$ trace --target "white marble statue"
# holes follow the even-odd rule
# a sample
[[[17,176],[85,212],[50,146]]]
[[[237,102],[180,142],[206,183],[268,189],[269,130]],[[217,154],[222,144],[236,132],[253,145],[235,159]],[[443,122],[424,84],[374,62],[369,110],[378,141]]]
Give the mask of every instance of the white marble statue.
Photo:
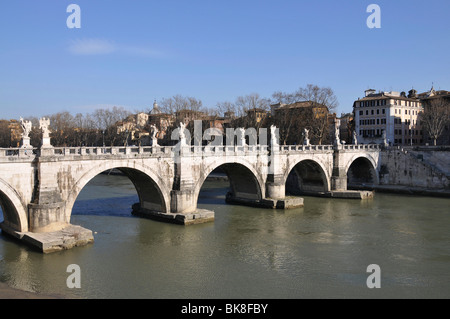
[[[32,125],[31,121],[27,120],[24,120],[21,116],[20,119],[21,126],[23,130],[22,137],[26,138],[29,137],[30,131],[31,133]]]
[[[41,131],[42,129],[43,138],[48,138],[50,133],[50,128],[49,130],[50,123],[50,119],[46,118],[42,118],[39,120],[40,126]]]
[[[271,131],[271,146],[277,146],[278,144],[276,133],[277,128],[275,127],[277,126],[271,125],[270,129]]]

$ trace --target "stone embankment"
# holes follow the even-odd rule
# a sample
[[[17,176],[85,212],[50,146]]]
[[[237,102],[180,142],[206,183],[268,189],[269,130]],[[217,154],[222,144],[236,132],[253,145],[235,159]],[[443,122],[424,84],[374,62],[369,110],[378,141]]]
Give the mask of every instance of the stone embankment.
[[[374,188],[379,191],[383,191],[432,196],[450,196],[450,147],[398,147],[394,148],[389,148],[381,152],[380,171],[380,184]]]

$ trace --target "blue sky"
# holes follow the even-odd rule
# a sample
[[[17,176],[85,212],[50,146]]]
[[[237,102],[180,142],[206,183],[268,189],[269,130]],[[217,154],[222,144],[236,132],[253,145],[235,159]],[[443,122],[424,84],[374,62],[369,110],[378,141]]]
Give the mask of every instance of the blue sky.
[[[31,116],[41,116],[58,112],[87,113],[99,107],[122,106],[132,111],[150,109],[154,99],[159,100],[178,94],[194,97],[203,101],[205,107],[215,107],[217,102],[234,101],[238,96],[256,93],[268,98],[276,91],[292,92],[310,83],[333,88],[339,102],[338,113],[351,111],[354,100],[362,96],[365,89],[407,91],[413,87],[420,92],[429,90],[434,81],[435,88],[450,90],[450,18],[450,0],[410,1],[398,0],[380,1],[346,0],[288,1],[242,0],[238,1],[194,0],[189,1],[109,0],[13,0],[1,2],[0,11],[0,118],[7,119]],[[366,24],[368,4],[377,3],[381,9],[381,29],[369,29]],[[65,10],[73,2],[81,7],[81,29],[69,29],[65,23],[69,15]]]

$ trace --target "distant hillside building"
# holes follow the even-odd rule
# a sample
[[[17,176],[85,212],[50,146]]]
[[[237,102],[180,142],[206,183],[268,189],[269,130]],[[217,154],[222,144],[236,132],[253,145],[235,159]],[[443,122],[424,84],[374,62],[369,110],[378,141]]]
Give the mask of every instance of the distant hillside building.
[[[419,115],[423,110],[422,101],[418,98],[416,90],[410,90],[408,96],[403,92],[378,92],[371,89],[365,91],[365,96],[355,101],[353,105],[354,112],[355,130],[357,134],[358,143],[364,144],[379,143],[383,143],[383,133],[386,133],[386,142],[392,145],[416,145],[423,144],[423,130],[419,122]]]
[[[171,114],[163,113],[160,109],[158,105],[155,100],[153,105],[153,109],[150,111],[148,119],[148,124],[151,125],[155,125],[158,129],[157,138],[160,139],[164,139],[166,136],[168,128],[172,126],[174,122],[174,118]]]

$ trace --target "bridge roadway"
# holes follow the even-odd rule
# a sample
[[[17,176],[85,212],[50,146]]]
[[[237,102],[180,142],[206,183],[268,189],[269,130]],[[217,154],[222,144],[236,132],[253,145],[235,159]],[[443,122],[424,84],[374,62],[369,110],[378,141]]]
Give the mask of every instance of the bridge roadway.
[[[230,183],[230,190],[226,197],[229,203],[262,207],[284,209],[303,205],[303,198],[295,196],[286,196],[286,189],[293,189],[288,193],[309,194],[319,194],[325,196],[361,198],[371,193],[347,190],[347,183],[378,184],[381,145],[372,145],[246,146],[176,146],[168,147],[60,147],[20,148],[0,149],[0,200],[4,218],[1,227],[4,232],[33,245],[44,253],[93,242],[92,231],[70,224],[72,209],[79,194],[88,182],[100,173],[112,169],[118,169],[128,176],[136,188],[140,201],[133,206],[133,214],[186,225],[214,220],[214,212],[197,208],[198,195],[204,182],[210,173],[219,167],[227,173]]]

